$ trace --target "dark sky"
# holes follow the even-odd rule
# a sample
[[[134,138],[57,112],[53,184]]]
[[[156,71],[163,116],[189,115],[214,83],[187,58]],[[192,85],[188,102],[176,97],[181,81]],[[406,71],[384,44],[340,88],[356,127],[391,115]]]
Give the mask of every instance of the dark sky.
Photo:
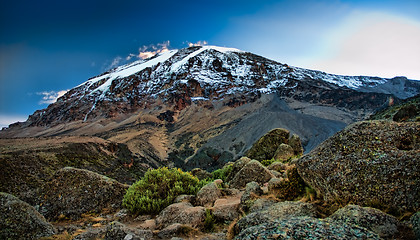
[[[19,120],[23,120],[37,109],[45,108],[59,91],[67,90],[112,67],[124,63],[128,55],[138,55],[140,51],[152,50],[164,45],[172,49],[187,47],[188,43],[207,42],[211,45],[233,47],[252,52],[292,65],[345,74],[357,74],[385,76],[402,75],[420,79],[420,72],[411,69],[420,69],[420,48],[416,48],[420,39],[420,3],[416,1],[339,1],[332,0],[322,1],[272,1],[268,0],[256,1],[237,0],[187,1],[35,1],[0,1],[0,126]],[[372,43],[388,32],[412,41],[398,44],[406,46],[412,44],[410,56],[404,55],[414,65],[406,64],[390,73],[380,70],[368,71],[362,68],[358,71],[351,71],[342,66],[352,66],[351,70],[359,68],[351,62],[355,58],[373,62],[378,61],[370,56],[355,55],[354,49],[363,49],[364,44],[372,50]],[[394,28],[372,35],[371,43],[359,42],[360,34],[372,32],[369,28],[379,29],[384,24]],[[405,52],[397,47],[391,47],[396,54]],[[347,63],[332,69],[327,68],[341,62]],[[383,49],[377,49],[370,54],[384,53]],[[379,40],[387,49],[390,43]]]

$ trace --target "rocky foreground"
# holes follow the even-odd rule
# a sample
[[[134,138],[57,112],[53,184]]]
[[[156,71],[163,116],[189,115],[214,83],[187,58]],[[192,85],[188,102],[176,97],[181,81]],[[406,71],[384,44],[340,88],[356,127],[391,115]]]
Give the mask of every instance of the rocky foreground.
[[[0,193],[0,239],[7,239],[297,239],[420,239],[419,189],[420,183],[420,125],[415,122],[366,121],[354,124],[339,132],[308,154],[301,157],[303,150],[298,137],[283,129],[274,129],[265,135],[239,160],[226,164],[222,169],[212,173],[196,168],[190,173],[202,181],[208,181],[195,195],[181,195],[176,197],[172,204],[155,214],[134,214],[123,207],[122,201],[129,186],[89,170],[67,167],[55,171],[49,181],[43,182],[42,188],[38,188],[31,205],[8,193]],[[24,190],[30,185],[26,184]]]

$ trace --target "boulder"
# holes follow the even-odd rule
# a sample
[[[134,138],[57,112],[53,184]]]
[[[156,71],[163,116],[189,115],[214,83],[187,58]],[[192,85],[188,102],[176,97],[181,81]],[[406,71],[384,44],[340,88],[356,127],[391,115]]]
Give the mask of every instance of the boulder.
[[[234,177],[245,165],[251,161],[251,159],[247,157],[241,157],[241,158],[234,162],[232,166],[232,170],[228,176],[227,175],[226,182],[230,182]]]
[[[81,214],[89,212],[90,213],[94,212],[99,213],[105,209],[108,211],[113,210],[117,211],[120,208],[123,197],[129,185],[122,184],[114,180],[107,177],[87,170],[74,168],[70,167],[66,167],[56,172],[52,180],[47,186],[46,193],[42,204],[41,211],[48,219],[56,220],[60,217],[67,217],[72,219],[76,219],[80,218]]]
[[[278,128],[270,131],[263,136],[250,148],[246,154],[247,157],[261,161],[273,158],[279,146],[283,143],[288,144],[289,137],[290,133],[287,129]]]
[[[290,137],[289,141],[289,145],[292,147],[295,156],[299,156],[303,155],[304,150],[302,146],[301,140],[299,136],[295,134],[294,134]]]
[[[196,204],[202,206],[213,206],[214,201],[220,197],[222,196],[221,190],[219,188],[215,182],[211,182],[201,188],[198,192],[196,196]]]
[[[269,208],[279,201],[273,200],[275,199],[260,198],[256,200],[255,200],[249,209],[250,214],[251,213],[265,210]]]
[[[295,156],[293,148],[290,145],[282,143],[277,149],[275,153],[274,154],[273,158],[276,160],[286,161],[290,159]]]
[[[398,232],[398,227],[399,223],[396,218],[381,211],[373,208],[367,207],[361,207],[357,205],[348,205],[338,210],[328,218],[332,220],[345,223],[358,225],[378,234],[382,238],[391,239],[395,239],[399,233]]]
[[[339,198],[342,203],[352,203],[364,206],[377,206],[383,208],[395,209],[401,212],[409,211],[414,212],[420,209],[420,162],[420,124],[415,122],[408,122],[400,123],[388,121],[363,121],[351,125],[334,135],[308,154],[296,161],[298,171],[302,178],[328,201],[334,201]]]
[[[182,194],[184,195],[180,195],[175,198],[173,202],[175,203],[184,202],[188,202],[192,203],[196,202],[196,196],[194,195],[188,195]]]
[[[262,190],[257,182],[250,182],[246,184],[245,190],[243,194],[240,199],[241,205],[245,206],[249,205],[249,201],[253,201],[263,194],[263,190]]]
[[[410,221],[412,225],[413,229],[416,239],[420,239],[420,212],[419,212],[415,213],[415,214],[411,216]]]
[[[237,172],[235,176],[230,183],[230,187],[234,188],[241,189],[245,187],[247,183],[254,181],[258,183],[259,184],[263,184],[267,182],[272,178],[275,176],[265,167],[258,161],[254,160],[253,160],[249,162],[238,172]]]
[[[356,225],[350,225],[342,223],[309,217],[291,217],[265,222],[261,222],[254,226],[244,229],[233,239],[242,240],[267,239],[285,239],[289,240],[298,239],[344,239],[342,240],[351,239],[368,239],[377,240],[381,239],[377,234]]]
[[[239,217],[240,215],[240,199],[238,198],[225,198],[221,199],[217,199],[215,203],[214,202],[213,213],[214,217],[220,221],[232,221]]]
[[[20,200],[14,196],[6,193],[0,192],[0,239],[37,239],[41,237],[47,237],[55,234],[55,230],[53,226],[45,220],[45,218],[33,207],[27,203]]]
[[[116,222],[116,221],[111,223],[107,226],[104,240],[149,240],[154,239],[153,236],[153,232],[150,230],[146,230],[134,228],[127,227],[127,226],[119,222]]]
[[[282,202],[276,203],[262,211],[253,212],[242,218],[235,224],[234,229],[236,233],[242,232],[243,230],[260,224],[264,222],[270,222],[281,219],[285,218],[306,216],[313,217],[317,216],[317,212],[315,206],[309,203],[299,202],[286,201]]]
[[[204,207],[199,206],[195,207],[191,204],[187,202],[181,202],[170,205],[160,212],[156,219],[156,224],[157,228],[162,229],[176,223],[188,225],[192,227],[199,227],[203,226],[206,216],[206,212]]]
[[[268,192],[275,195],[277,198],[287,200],[294,200],[298,198],[303,196],[305,192],[305,183],[299,174],[295,165],[290,165],[286,173],[287,178],[272,178],[268,183]]]
[[[267,169],[276,171],[281,173],[285,171],[286,171],[287,165],[281,162],[275,162],[271,163],[268,167],[267,165]]]
[[[177,239],[184,239],[177,236],[188,236],[194,233],[198,232],[198,231],[190,226],[182,224],[176,223],[168,226],[158,232],[157,235],[160,239],[172,239],[170,240]]]

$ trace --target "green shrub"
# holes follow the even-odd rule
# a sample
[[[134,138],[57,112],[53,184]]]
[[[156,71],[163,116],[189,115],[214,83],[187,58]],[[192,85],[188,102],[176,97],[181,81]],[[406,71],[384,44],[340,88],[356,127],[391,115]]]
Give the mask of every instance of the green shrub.
[[[212,232],[214,230],[215,218],[211,210],[210,209],[206,209],[206,217],[204,223],[204,230],[207,232]]]
[[[279,161],[273,158],[272,159],[262,160],[261,163],[263,165],[266,167],[273,163],[274,162]]]
[[[210,178],[213,180],[217,179],[221,179],[224,182],[226,182],[226,180],[229,175],[232,171],[233,169],[233,165],[231,164],[227,166],[226,166],[221,169],[216,170],[211,173],[212,177]]]
[[[161,210],[170,205],[177,196],[183,194],[196,194],[203,184],[195,177],[188,172],[184,172],[180,169],[169,169],[164,167],[147,171],[142,179],[133,184],[127,191],[123,199],[123,206],[129,210],[132,214],[152,214],[159,213]]]

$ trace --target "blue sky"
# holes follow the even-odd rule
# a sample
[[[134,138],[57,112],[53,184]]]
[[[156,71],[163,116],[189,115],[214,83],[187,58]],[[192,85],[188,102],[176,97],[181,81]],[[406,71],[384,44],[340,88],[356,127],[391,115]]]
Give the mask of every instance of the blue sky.
[[[244,0],[182,1],[91,1],[87,0],[65,1],[1,1],[0,15],[0,127],[12,122],[25,119],[36,110],[44,108],[61,93],[114,66],[137,59],[141,52],[152,52],[164,48],[184,48],[190,43],[206,42],[210,45],[233,47],[252,52],[290,65],[346,75],[369,75],[386,77],[401,76],[420,80],[420,1],[341,1],[335,0],[315,1],[248,1]]]

